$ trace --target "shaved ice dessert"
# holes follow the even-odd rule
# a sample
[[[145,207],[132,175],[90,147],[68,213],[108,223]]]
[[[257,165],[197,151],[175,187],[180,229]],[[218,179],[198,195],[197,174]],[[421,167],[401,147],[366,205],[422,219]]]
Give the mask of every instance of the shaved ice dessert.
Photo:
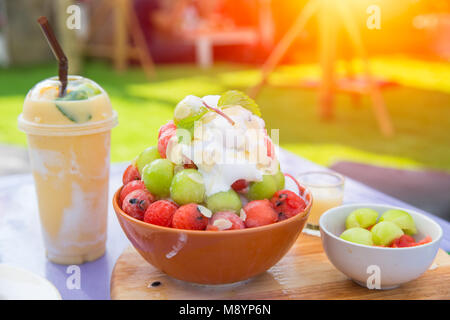
[[[134,218],[159,226],[191,230],[224,231],[259,227],[288,219],[304,211],[307,206],[303,189],[297,188],[298,184],[289,174],[286,178],[281,170],[275,145],[268,134],[259,108],[255,102],[243,93],[233,90],[223,94],[200,97],[189,95],[178,103],[174,111],[174,117],[159,129],[157,145],[148,147],[128,166],[123,175],[123,187],[119,196],[119,201],[123,211]]]

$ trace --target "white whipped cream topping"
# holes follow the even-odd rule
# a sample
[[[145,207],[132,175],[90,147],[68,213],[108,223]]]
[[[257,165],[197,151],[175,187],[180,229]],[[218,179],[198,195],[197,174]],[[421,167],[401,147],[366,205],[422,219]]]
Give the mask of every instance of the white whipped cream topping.
[[[214,112],[207,113],[196,123],[194,131],[194,140],[189,144],[179,143],[175,136],[169,143],[167,150],[168,159],[178,164],[185,158],[192,160],[197,166],[203,177],[207,196],[230,190],[231,184],[240,179],[248,181],[261,181],[263,174],[274,174],[278,169],[278,161],[275,156],[273,160],[267,156],[266,134],[264,120],[255,115],[250,111],[240,106],[231,106],[220,110],[235,122],[233,126],[226,118]],[[187,103],[202,103],[202,99],[209,105],[215,107],[220,96],[206,96],[201,99],[193,96],[189,96],[184,99]]]
[[[221,96],[219,95],[209,95],[202,97],[202,100],[207,104],[212,107],[217,107],[218,103],[219,100]]]

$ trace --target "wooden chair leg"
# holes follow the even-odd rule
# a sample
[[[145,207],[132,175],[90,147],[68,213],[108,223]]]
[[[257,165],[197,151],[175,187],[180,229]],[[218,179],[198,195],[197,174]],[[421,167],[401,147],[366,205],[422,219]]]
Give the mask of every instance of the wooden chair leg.
[[[108,18],[108,14],[112,13],[111,12],[110,4],[108,2],[111,0],[100,0],[101,1],[100,3],[92,13],[92,15],[90,18],[90,24],[87,36],[86,37],[87,41],[88,41],[92,38],[94,31],[98,29],[103,22]]]
[[[320,0],[312,0],[307,2],[305,6],[297,18],[295,22],[289,30],[284,36],[274,49],[264,64],[262,68],[262,77],[259,83],[250,89],[248,92],[251,97],[256,98],[259,92],[262,87],[266,82],[269,75],[276,67],[300,32],[303,30],[306,24],[317,9]]]
[[[131,3],[127,0],[127,11],[129,15],[128,21],[129,25],[129,29],[131,32],[131,36],[134,42],[137,49],[140,62],[148,78],[150,79],[155,77],[155,72],[154,63],[148,49],[144,34],[139,23],[138,18],[134,9]]]
[[[379,125],[381,131],[385,136],[389,137],[394,135],[394,130],[381,93],[380,89],[376,83],[371,73],[368,58],[363,46],[362,39],[357,26],[346,6],[345,8],[341,2],[337,2],[337,8],[341,14],[342,20],[354,46],[363,60],[365,73],[366,75],[369,87],[369,91],[371,98],[375,116]]]
[[[210,68],[213,63],[213,46],[211,42],[208,37],[200,37],[200,38],[196,40],[196,55],[197,65],[202,68],[205,69]]]
[[[349,81],[357,81],[354,70],[352,64],[352,62],[350,58],[349,58],[344,61],[345,64],[346,76]],[[356,92],[352,92],[350,93],[351,99],[351,101],[354,108],[358,108],[361,107],[361,94]]]
[[[113,9],[115,20],[114,26],[115,30],[114,45],[114,63],[116,71],[122,72],[122,71],[126,70],[128,62],[128,54],[127,50],[128,46],[127,27],[128,11],[128,7],[126,3],[127,0],[115,0],[115,2],[113,5]]]
[[[335,70],[336,48],[336,38],[337,34],[336,29],[337,28],[336,13],[332,10],[330,10],[330,5],[329,0],[323,0],[321,4],[319,18],[319,35],[320,41],[319,45],[320,49],[320,63],[322,75],[319,90],[319,107],[318,111],[319,115],[322,119],[330,119],[333,115],[333,110],[335,87]]]
[[[347,78],[349,82],[353,82],[357,81],[354,68],[352,61],[352,51],[351,53],[349,49],[344,51],[344,62],[345,74],[346,80]],[[352,104],[354,108],[358,108],[361,107],[361,93],[360,93],[353,91],[350,94]]]

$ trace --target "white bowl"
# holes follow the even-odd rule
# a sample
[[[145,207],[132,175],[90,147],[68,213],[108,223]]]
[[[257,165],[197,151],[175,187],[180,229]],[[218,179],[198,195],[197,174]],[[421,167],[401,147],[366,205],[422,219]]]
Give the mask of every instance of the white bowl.
[[[362,203],[336,207],[324,212],[319,221],[321,237],[324,250],[332,264],[341,272],[360,285],[372,289],[391,289],[417,278],[430,267],[438,251],[443,234],[441,227],[431,219],[420,213],[407,209],[386,205]],[[370,208],[376,210],[380,215],[390,209],[400,209],[406,211],[413,217],[418,232],[413,237],[418,241],[428,236],[432,237],[432,242],[419,246],[403,248],[388,248],[362,245],[344,240],[338,237],[345,229],[345,218],[354,210],[360,208]]]

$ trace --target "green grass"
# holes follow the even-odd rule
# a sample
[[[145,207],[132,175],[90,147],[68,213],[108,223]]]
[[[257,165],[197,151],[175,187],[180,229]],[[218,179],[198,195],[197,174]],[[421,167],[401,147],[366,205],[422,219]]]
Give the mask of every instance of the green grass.
[[[362,98],[360,105],[354,105],[348,95],[337,95],[335,120],[322,123],[316,115],[317,99],[315,92],[299,89],[266,86],[257,99],[269,129],[279,127],[281,146],[322,165],[329,165],[338,160],[348,160],[402,168],[430,168],[450,171],[450,67],[445,64],[424,62],[396,57],[391,59],[382,58],[373,60],[374,74],[398,81],[404,85],[397,88],[385,89],[384,96],[396,130],[394,138],[384,138],[379,132],[368,99]],[[245,89],[259,80],[259,73],[255,68],[233,65],[218,65],[206,72],[189,65],[170,65],[158,66],[156,80],[148,81],[140,70],[134,69],[119,75],[112,71],[108,64],[98,62],[85,64],[84,75],[98,82],[108,91],[114,107],[119,113],[119,126],[113,130],[112,143],[112,161],[130,160],[147,146],[155,144],[157,140],[157,129],[169,119],[177,102],[188,94],[202,95],[220,93],[229,89]],[[55,65],[25,68],[0,69],[0,142],[21,145],[26,145],[25,135],[17,130],[17,120],[26,93],[37,81],[55,74]],[[303,78],[318,78],[319,72],[318,65],[283,66],[269,79],[272,84],[293,84]],[[354,62],[356,69],[360,68],[359,63]]]

